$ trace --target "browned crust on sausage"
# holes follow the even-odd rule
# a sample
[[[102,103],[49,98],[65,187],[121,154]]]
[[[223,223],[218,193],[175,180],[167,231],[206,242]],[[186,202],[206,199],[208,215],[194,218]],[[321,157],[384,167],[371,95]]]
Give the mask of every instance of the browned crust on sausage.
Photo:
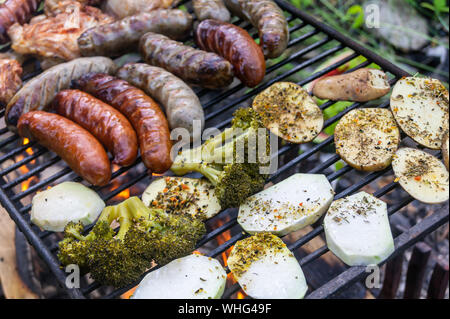
[[[196,32],[196,42],[202,49],[214,52],[222,56],[232,63],[237,77],[248,87],[255,87],[263,81],[266,70],[266,66],[263,52],[250,35],[243,29],[232,24],[214,20],[205,20],[198,25]]]
[[[61,157],[76,173],[95,186],[104,186],[111,180],[111,169],[108,157],[103,147],[98,140],[87,131],[73,122],[59,115],[40,111],[35,111],[22,115],[18,124],[19,135],[36,141]]]
[[[97,138],[111,153],[114,157],[113,163],[123,166],[128,166],[134,163],[138,154],[138,142],[136,134],[130,122],[118,111],[112,107],[88,94],[78,90],[65,90],[58,93],[53,102],[53,109],[59,114],[73,121],[84,128]]]
[[[23,24],[29,21],[37,9],[40,2],[39,0],[7,0],[2,4],[0,4],[0,44],[3,44],[9,41],[9,38],[7,34],[9,27],[15,23]]]
[[[91,73],[84,76],[74,83],[75,87],[91,94],[115,108],[125,115],[132,124],[138,135],[142,159],[144,163],[151,173],[156,173],[160,174],[165,172],[172,166],[171,151],[172,143],[170,139],[170,134],[168,122],[159,105],[142,91],[127,82],[105,74],[95,74]]]

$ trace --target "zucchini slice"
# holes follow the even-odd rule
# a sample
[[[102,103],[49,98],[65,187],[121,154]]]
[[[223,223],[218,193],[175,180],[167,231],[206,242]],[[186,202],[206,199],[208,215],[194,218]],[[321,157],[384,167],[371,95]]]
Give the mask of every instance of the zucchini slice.
[[[219,202],[214,192],[214,187],[210,182],[205,179],[198,179],[179,177],[164,177],[152,182],[142,195],[142,200],[146,206],[163,209],[168,212],[175,213],[187,213],[203,220],[209,219],[219,213],[221,209]]]
[[[224,292],[227,276],[225,271],[221,264],[215,259],[195,254],[175,260],[159,269],[149,273],[141,282],[132,297],[132,299],[220,299]]]
[[[394,250],[394,243],[389,222],[386,203],[365,192],[361,192],[352,196],[335,201],[331,206],[324,220],[324,226],[327,244],[329,249],[340,259],[346,264],[350,266],[365,266],[373,264],[378,264],[390,256]]]
[[[264,125],[268,129],[274,134],[290,142],[299,144],[310,142],[316,138],[323,129],[324,121],[323,113],[309,94],[300,86],[294,83],[286,82],[278,82],[273,85],[261,93],[254,99],[253,108],[261,117]]]
[[[449,125],[449,93],[439,80],[428,78],[407,77],[398,81],[393,90],[391,98],[391,109],[401,129],[410,137],[418,143],[428,148],[433,149],[440,150],[442,146],[443,136],[448,131]]]
[[[391,112],[387,109],[375,108],[365,108],[351,111],[342,118],[336,127],[335,134],[335,144],[337,154],[349,165],[358,170],[367,171],[379,171],[384,169],[390,165],[400,142],[400,131]]]
[[[444,163],[448,171],[449,169],[449,133],[447,132],[444,137],[443,141],[442,150],[443,155]]]
[[[424,203],[433,204],[443,203],[449,199],[449,174],[444,164],[437,158],[423,151],[410,148],[402,148],[397,152],[393,162],[393,169],[398,181],[405,191],[409,193],[414,198]]]
[[[314,223],[326,212],[333,200],[334,196],[334,192],[332,187],[327,179],[324,175],[302,174],[295,174],[282,182],[248,198],[239,208],[238,222],[245,231],[251,234],[263,232],[270,232],[279,236],[283,236],[303,228]]]
[[[31,221],[36,225],[47,231],[62,232],[67,224],[71,222],[82,222],[85,226],[94,223],[105,207],[105,203],[96,192],[87,187],[82,184],[73,182],[65,182],[39,193],[34,196],[32,202],[31,217]]]

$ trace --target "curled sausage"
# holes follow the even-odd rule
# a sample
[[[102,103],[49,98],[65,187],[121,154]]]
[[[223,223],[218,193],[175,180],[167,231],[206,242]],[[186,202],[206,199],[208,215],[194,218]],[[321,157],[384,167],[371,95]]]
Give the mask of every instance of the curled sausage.
[[[215,89],[226,87],[232,83],[234,75],[232,65],[226,60],[214,53],[210,53],[187,46],[182,43],[172,40],[163,35],[152,33],[147,33],[140,39],[140,52],[146,62],[152,65],[163,68],[187,82],[196,85],[208,88]]]
[[[289,40],[289,31],[288,24],[283,12],[275,2],[271,0],[225,0],[225,3],[231,11],[241,17],[244,17],[251,22],[254,27],[258,29],[262,47],[265,57],[270,58],[277,58],[286,50]]]
[[[93,135],[113,154],[114,158],[113,163],[123,166],[128,166],[134,163],[138,154],[138,143],[136,133],[128,120],[119,111],[88,94],[78,90],[65,90],[58,93],[53,102],[53,109],[59,114],[73,121],[87,130]]]
[[[158,10],[127,17],[112,23],[101,25],[90,29],[84,32],[78,39],[78,45],[83,56],[118,56],[123,53],[137,49],[141,36],[148,32],[153,32],[165,35],[173,39],[180,40],[186,38],[189,34],[193,24],[193,18],[189,13],[176,9],[174,10]]]
[[[36,141],[61,157],[72,169],[76,173],[95,186],[104,186],[111,180],[111,169],[109,160],[105,150],[98,140],[87,131],[73,122],[59,115],[40,111],[34,111],[22,115],[18,124],[19,135]]]
[[[72,81],[89,72],[96,72],[113,73],[117,70],[114,62],[108,58],[102,57],[94,57],[92,58],[81,58],[73,60],[69,62],[57,65],[49,69],[27,82],[16,94],[9,103],[6,110],[5,119],[11,131],[15,131],[17,123],[21,115],[27,112],[37,110],[43,110],[53,99],[59,91],[69,88]]]
[[[261,83],[265,76],[266,66],[263,52],[250,35],[243,29],[232,24],[227,23],[214,20],[205,20],[198,25],[195,38],[198,46],[207,51],[212,51],[217,53],[232,63],[237,77],[248,87],[254,87]]]
[[[192,89],[180,79],[163,69],[145,64],[136,64],[127,64],[118,71],[117,76],[122,79],[143,90],[149,95],[157,100],[164,107],[169,123],[171,129],[182,128],[187,129],[194,140],[200,138],[205,122],[204,112],[199,99]],[[198,129],[194,129],[194,125],[198,125]]]
[[[20,88],[22,84],[21,76],[23,71],[21,66],[18,61],[11,59],[0,59],[0,109],[3,109]]]
[[[199,21],[201,21],[209,19],[213,19],[221,21],[228,22],[232,19],[229,11],[225,6],[222,0],[193,0],[193,5],[194,11]]]
[[[158,104],[148,96],[144,92],[125,81],[106,74],[100,74],[90,73],[82,77],[73,83],[75,87],[91,94],[108,104],[114,107],[127,117],[135,129],[138,135],[142,159],[147,168],[153,173],[164,173],[172,166],[171,153],[172,144],[170,138],[170,134],[168,122]]]
[[[6,0],[4,3],[0,4],[0,44],[3,44],[9,41],[9,36],[8,38],[7,32],[10,26],[16,23],[23,24],[29,21],[38,7],[40,0]]]

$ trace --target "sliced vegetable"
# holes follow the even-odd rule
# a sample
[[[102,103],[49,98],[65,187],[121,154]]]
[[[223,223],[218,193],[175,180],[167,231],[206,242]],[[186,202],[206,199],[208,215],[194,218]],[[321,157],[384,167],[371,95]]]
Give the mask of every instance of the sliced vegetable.
[[[211,218],[221,211],[221,207],[214,191],[214,187],[207,179],[198,179],[178,177],[165,177],[154,181],[144,192],[142,198],[145,205],[154,208],[159,208],[164,210],[169,213],[182,214],[188,213],[194,217],[200,218],[204,220]]]
[[[227,275],[220,263],[215,259],[195,254],[179,259],[175,260],[163,267],[148,274],[139,285],[131,299],[221,299],[225,288]]]
[[[449,93],[439,80],[428,78],[407,77],[398,81],[393,90],[391,98],[391,108],[398,124],[404,132],[418,143],[426,147],[433,149],[441,149],[444,134],[448,131],[449,125]]]
[[[394,243],[389,222],[386,203],[365,192],[361,192],[352,196],[335,201],[331,206],[324,220],[324,226],[327,244],[329,249],[339,258],[345,263],[350,266],[364,266],[374,264],[378,264],[390,256],[394,250]]]
[[[387,109],[375,108],[366,108],[351,111],[343,117],[337,126],[335,132],[335,140],[336,152],[343,160],[356,169],[364,171],[376,171],[383,170],[391,164],[393,157],[399,146],[400,140],[400,131],[391,112]]]
[[[269,233],[261,233],[237,242],[230,254],[228,261],[228,265],[233,275],[245,292],[254,299],[300,299],[304,297],[308,288],[303,272],[297,260],[281,239],[276,236]]]
[[[449,133],[447,132],[444,137],[443,142],[442,149],[443,157],[445,165],[447,168],[448,171],[449,169]]]
[[[402,148],[397,152],[393,162],[393,169],[399,183],[412,197],[422,202],[430,204],[436,204],[444,202],[449,199],[449,174],[444,164],[437,158],[423,151],[410,148]]]
[[[276,135],[292,143],[308,143],[318,136],[322,129],[324,124],[323,114],[321,110],[314,101],[312,97],[300,86],[294,83],[286,82],[278,82],[273,85],[258,95],[253,102],[253,109],[261,116],[264,126]]]
[[[32,201],[31,220],[34,224],[45,230],[59,232],[63,231],[66,225],[72,222],[80,222],[84,225],[92,224],[98,217],[106,205],[96,192],[85,186],[79,183],[71,182],[64,182],[48,190],[39,193],[34,196]]]
[[[251,234],[263,232],[270,232],[279,236],[283,236],[312,224],[318,220],[327,210],[333,200],[334,192],[332,187],[327,179],[324,175],[302,174],[296,174],[282,182],[248,198],[240,207],[238,218],[239,223],[245,231]]]

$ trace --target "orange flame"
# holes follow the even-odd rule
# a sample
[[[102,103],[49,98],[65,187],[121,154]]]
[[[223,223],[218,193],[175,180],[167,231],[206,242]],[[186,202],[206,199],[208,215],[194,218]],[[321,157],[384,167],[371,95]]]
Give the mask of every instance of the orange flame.
[[[23,192],[27,190],[30,186],[32,182],[36,180],[36,177],[32,176],[34,177],[31,177],[27,180],[21,183],[21,191]],[[19,168],[19,172],[23,175],[29,172],[29,169],[25,166],[27,165],[24,165]],[[33,155],[33,151],[31,147],[25,150],[25,151],[29,156]],[[25,157],[24,155],[20,155],[16,158],[18,162],[24,159]],[[26,145],[30,143],[29,139],[25,138],[24,137],[23,144],[24,145]],[[33,164],[35,163],[35,159],[29,163]]]

